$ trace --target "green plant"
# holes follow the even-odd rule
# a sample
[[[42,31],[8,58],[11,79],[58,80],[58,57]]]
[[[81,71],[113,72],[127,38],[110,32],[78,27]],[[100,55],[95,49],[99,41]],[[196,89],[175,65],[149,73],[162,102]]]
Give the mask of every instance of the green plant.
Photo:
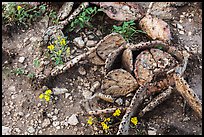
[[[12,72],[16,74],[17,75],[21,75],[25,73],[24,69],[20,68],[17,68],[12,71]]]
[[[18,5],[15,3],[11,2],[7,4],[2,6],[2,14],[3,24],[8,25],[6,24],[13,25],[18,25],[18,26],[22,25],[26,27],[27,27],[33,22],[40,18],[45,14],[47,14],[51,19],[53,23],[57,23],[58,22],[56,12],[55,13],[52,9],[51,11],[48,10],[46,5],[45,4],[38,6],[30,7],[32,6],[22,3],[20,4],[22,5]]]
[[[128,41],[135,33],[145,33],[144,31],[140,30],[136,30],[135,26],[134,28],[135,25],[134,20],[130,20],[132,21],[123,22],[122,26],[118,26],[114,25],[113,26],[112,32],[115,32],[121,34],[124,38],[124,39]]]
[[[89,8],[84,8],[82,12],[72,21],[68,29],[69,32],[73,31],[76,27],[80,27],[80,29],[83,29],[85,27],[92,27],[92,24],[91,26],[90,21],[95,14],[99,11],[101,11],[101,9],[97,9],[97,7],[87,7]]]
[[[33,79],[35,77],[35,73],[29,73],[27,76],[28,78]]]
[[[70,56],[70,47],[68,47],[66,37],[62,37],[58,36],[57,40],[54,41],[53,44],[52,44],[47,47],[49,50],[49,54],[52,60],[55,61],[55,65],[59,65],[64,63],[65,58]]]
[[[38,59],[34,59],[33,63],[34,67],[39,67],[40,65],[40,61]]]

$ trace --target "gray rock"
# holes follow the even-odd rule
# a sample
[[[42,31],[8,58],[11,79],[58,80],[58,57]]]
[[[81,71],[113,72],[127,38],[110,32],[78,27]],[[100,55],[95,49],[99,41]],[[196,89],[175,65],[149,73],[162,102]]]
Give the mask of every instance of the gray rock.
[[[98,42],[93,40],[89,40],[86,42],[86,46],[93,46]]]
[[[77,115],[76,114],[72,114],[69,118],[68,120],[68,124],[73,125],[77,125],[79,122],[77,118]]]
[[[92,92],[91,92],[87,90],[83,90],[82,95],[83,95],[85,99],[90,99],[92,96]]]
[[[156,131],[157,131],[155,128],[151,127],[150,129],[149,127],[148,134],[149,135],[156,135]]]
[[[44,119],[44,120],[42,124],[42,128],[48,127],[51,123],[49,118],[48,118]]]
[[[95,81],[92,85],[90,90],[93,92],[99,88],[100,86],[100,82],[99,81]]]
[[[73,41],[73,42],[78,48],[82,48],[86,45],[85,44],[83,40],[82,37],[76,37]]]
[[[31,126],[29,126],[27,130],[29,133],[34,133],[35,131],[35,129]]]
[[[3,126],[2,127],[2,135],[10,135],[11,133],[11,129],[9,127]]]
[[[57,88],[53,88],[53,93],[54,95],[65,94],[63,93],[67,92],[69,91],[65,88],[61,88],[55,87]]]
[[[118,98],[115,102],[120,106],[123,104],[123,100],[120,98]]]
[[[55,121],[51,124],[55,127],[56,127],[61,123],[59,121]]]
[[[80,66],[78,70],[79,74],[84,75],[86,74],[86,69],[85,71],[84,67]]]
[[[23,63],[25,59],[25,57],[20,57],[18,61],[21,63]]]

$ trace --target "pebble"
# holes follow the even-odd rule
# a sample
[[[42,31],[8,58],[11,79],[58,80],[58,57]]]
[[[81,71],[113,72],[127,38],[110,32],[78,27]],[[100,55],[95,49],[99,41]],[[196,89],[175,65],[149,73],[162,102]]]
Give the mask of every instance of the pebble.
[[[2,126],[2,135],[10,135],[11,133],[10,134],[11,130],[9,127],[4,126]]]
[[[28,127],[27,131],[30,133],[34,133],[35,131],[35,129],[31,126],[29,127]]]
[[[96,33],[97,36],[101,36],[102,34],[103,33],[99,30],[97,30]]]
[[[123,104],[123,100],[120,98],[118,98],[115,102],[120,106]]]
[[[89,40],[90,39],[93,39],[94,37],[94,35],[90,35],[92,34],[88,35]]]
[[[89,40],[86,42],[86,46],[93,46],[98,42],[93,40]]]
[[[179,31],[179,34],[183,35],[184,33],[184,31]]]
[[[190,119],[190,117],[185,117],[183,120],[183,122],[189,121]]]
[[[21,63],[23,63],[25,59],[25,57],[20,57],[18,61]]]
[[[55,87],[57,88],[53,88],[53,94],[56,95],[65,94],[63,93],[67,92],[69,91],[65,88],[61,88]]]
[[[86,74],[86,69],[85,71],[84,67],[80,66],[78,70],[79,74],[84,75]]]
[[[156,135],[156,131],[158,131],[154,128],[150,128],[148,131],[148,135]]]
[[[130,104],[131,103],[127,100],[125,100],[125,105],[127,108]]]
[[[51,123],[49,118],[48,118],[44,119],[44,120],[42,124],[42,128],[49,126]]]
[[[69,117],[68,122],[70,125],[77,125],[79,122],[77,118],[77,115],[75,114],[73,114]]]
[[[188,33],[188,36],[191,36],[192,34],[192,32],[190,30]]]
[[[59,121],[55,121],[51,124],[55,127],[56,127],[61,123]]]
[[[177,24],[177,28],[182,30],[183,28],[183,26],[181,24]]]
[[[92,96],[92,92],[91,92],[87,90],[83,90],[82,95],[83,95],[85,99],[90,99]]]
[[[52,119],[53,121],[57,120],[57,116],[53,116]]]
[[[22,131],[18,128],[13,129],[18,133],[20,133]]]
[[[55,128],[59,130],[60,128],[60,126],[58,126]]]
[[[66,99],[70,96],[72,95],[69,93],[65,93],[65,97]]]
[[[10,86],[8,89],[8,91],[10,91],[13,92],[11,91],[15,92],[16,88],[15,90],[15,86]]]
[[[57,115],[59,112],[59,110],[55,108],[54,111],[55,114]]]
[[[73,41],[74,44],[79,48],[83,48],[85,44],[82,38],[83,37],[76,37]]]
[[[93,92],[99,88],[100,86],[100,82],[99,81],[95,81],[92,85],[90,90]]]

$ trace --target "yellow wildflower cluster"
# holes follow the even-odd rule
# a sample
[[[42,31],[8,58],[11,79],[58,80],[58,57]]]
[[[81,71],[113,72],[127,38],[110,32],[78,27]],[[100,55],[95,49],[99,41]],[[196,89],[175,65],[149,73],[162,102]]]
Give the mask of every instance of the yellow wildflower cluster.
[[[105,122],[101,122],[101,123],[103,130],[105,130],[109,129],[109,127]]]
[[[51,95],[52,91],[49,89],[47,90],[46,90],[44,94],[42,92],[39,96],[39,98],[42,99],[44,98],[47,102],[50,100]]]
[[[91,117],[90,116],[87,122],[90,126],[91,125],[93,124],[93,118]]]
[[[52,44],[47,47],[50,51],[52,51],[54,50],[54,44],[53,46]]]
[[[120,116],[121,112],[120,109],[115,109],[117,110],[113,113],[113,117],[114,115],[115,117]]]
[[[17,6],[17,9],[18,11],[23,8],[21,6]]]
[[[137,117],[133,117],[132,119],[131,117],[131,122],[135,125],[137,125],[138,121]]]

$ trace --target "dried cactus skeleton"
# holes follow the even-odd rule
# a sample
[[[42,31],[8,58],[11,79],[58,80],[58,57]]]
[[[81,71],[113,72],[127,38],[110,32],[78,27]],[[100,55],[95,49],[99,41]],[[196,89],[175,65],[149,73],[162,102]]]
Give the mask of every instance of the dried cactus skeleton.
[[[183,97],[197,114],[202,118],[202,103],[191,88],[188,85],[182,76],[186,68],[189,56],[186,51],[179,51],[174,47],[169,45],[171,38],[170,28],[167,23],[162,20],[152,16],[148,10],[146,15],[140,5],[133,3],[115,2],[111,3],[103,2],[91,2],[94,4],[99,5],[108,16],[113,19],[125,21],[130,20],[140,20],[139,23],[141,29],[146,31],[148,36],[149,36],[156,41],[143,42],[136,44],[127,43],[121,35],[116,33],[109,34],[96,44],[96,46],[85,53],[78,56],[64,64],[63,69],[54,68],[51,74],[52,77],[64,72],[84,58],[88,57],[92,63],[100,65],[105,65],[106,75],[102,83],[102,89],[103,93],[97,93],[92,97],[97,97],[113,103],[116,97],[127,95],[128,93],[136,91],[129,107],[125,108],[125,114],[119,126],[118,134],[128,134],[130,119],[135,113],[139,111],[139,106],[143,103],[144,99],[156,93],[161,92],[156,98],[140,111],[139,116],[143,116],[146,112],[151,110],[171,95],[172,91],[172,87],[176,87],[177,90]],[[50,26],[43,36],[44,43],[48,43],[55,39],[60,35],[63,36],[62,30],[70,21],[76,17],[83,8],[83,4],[86,8],[89,4],[88,2],[83,2],[66,20],[63,13],[61,15],[61,21],[58,26]],[[111,109],[92,111],[88,114],[109,113],[116,109],[111,107]],[[72,8],[73,3],[65,3]],[[44,79],[46,76],[39,76],[39,79]],[[72,10],[68,10],[69,13]],[[126,18],[120,18],[122,17],[128,17]],[[150,9],[152,4],[151,2]]]

